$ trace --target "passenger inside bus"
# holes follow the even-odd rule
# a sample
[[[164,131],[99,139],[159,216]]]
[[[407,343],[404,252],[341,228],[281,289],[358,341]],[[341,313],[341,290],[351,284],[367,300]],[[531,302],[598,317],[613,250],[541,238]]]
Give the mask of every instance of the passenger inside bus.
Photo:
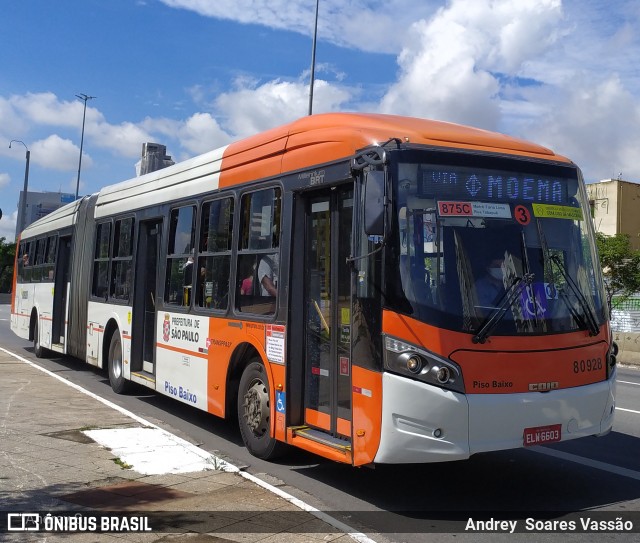
[[[504,275],[503,268],[504,258],[500,256],[493,256],[487,261],[483,270],[483,274],[475,283],[478,302],[482,310],[486,311],[496,307],[505,292],[504,283]]]
[[[183,271],[184,275],[183,292],[183,305],[187,306],[190,304],[191,296],[190,297],[193,281],[193,257],[189,256],[187,261],[184,266]]]
[[[272,253],[274,254],[265,255],[260,259],[260,263],[258,267],[258,279],[262,296],[271,296],[275,297],[277,294],[278,272],[278,253]]]

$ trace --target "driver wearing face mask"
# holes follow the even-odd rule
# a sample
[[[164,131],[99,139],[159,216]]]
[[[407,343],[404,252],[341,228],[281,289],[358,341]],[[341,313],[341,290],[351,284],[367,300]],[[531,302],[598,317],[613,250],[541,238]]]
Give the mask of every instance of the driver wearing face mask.
[[[488,264],[485,270],[486,274],[476,282],[476,291],[479,305],[483,308],[488,309],[495,307],[503,296],[505,292],[503,280],[504,275],[503,266],[504,258],[493,258]]]

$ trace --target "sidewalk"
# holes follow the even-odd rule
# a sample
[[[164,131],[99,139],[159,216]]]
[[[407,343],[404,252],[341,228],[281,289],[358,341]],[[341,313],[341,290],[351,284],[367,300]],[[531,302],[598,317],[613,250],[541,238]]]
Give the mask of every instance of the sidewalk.
[[[100,527],[100,515],[127,516],[130,527],[142,516],[141,526],[151,525],[152,531],[144,533],[86,533],[0,532],[0,540],[25,542],[58,541],[139,542],[143,543],[181,541],[200,543],[222,543],[227,541],[273,543],[313,543],[324,542],[352,543],[354,539],[367,540],[361,533],[351,536],[323,521],[323,514],[303,511],[292,497],[276,495],[277,489],[260,487],[249,475],[241,474],[234,468],[192,445],[157,428],[143,428],[142,420],[136,420],[0,349],[0,517],[0,526],[5,531],[9,525],[8,513],[60,513],[81,512],[82,518],[95,517],[94,521]],[[156,431],[169,440],[168,456],[179,459],[184,452],[191,468],[201,470],[181,473],[172,468],[159,469],[126,447],[135,447],[130,434],[142,436],[149,450],[149,437],[146,432]],[[114,432],[125,436],[123,454],[109,450],[89,437],[111,436]],[[152,451],[162,457],[161,447],[153,445]]]

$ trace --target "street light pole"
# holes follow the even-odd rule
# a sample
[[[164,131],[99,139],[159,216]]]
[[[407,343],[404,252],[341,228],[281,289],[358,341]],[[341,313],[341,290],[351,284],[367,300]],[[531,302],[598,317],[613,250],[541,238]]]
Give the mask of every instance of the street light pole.
[[[86,113],[87,100],[97,98],[94,96],[89,96],[85,94],[77,94],[76,97],[84,101],[84,106],[82,127],[81,140],[79,162],[76,190],[75,194],[75,198],[77,201],[79,191],[80,177],[82,157],[83,145],[84,134]]]
[[[30,152],[28,148],[24,142],[20,140],[11,140],[9,146],[11,149],[11,143],[16,142],[22,144],[26,150],[26,164],[25,169],[24,182],[23,197],[21,202],[20,217],[20,222],[18,234],[24,230],[26,221],[26,206],[28,187],[29,168],[30,160]]]
[[[308,114],[311,115],[312,114],[313,100],[313,96],[315,73],[315,66],[316,48],[317,32],[318,20],[319,0],[316,0],[315,20],[315,24],[312,47],[312,54],[311,71],[310,80],[309,101]]]

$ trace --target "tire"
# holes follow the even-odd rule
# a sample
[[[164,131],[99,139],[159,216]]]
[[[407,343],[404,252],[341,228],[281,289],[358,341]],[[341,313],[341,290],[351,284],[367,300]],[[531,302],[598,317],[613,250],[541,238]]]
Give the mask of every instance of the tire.
[[[37,358],[42,358],[46,356],[47,350],[43,348],[40,342],[39,329],[39,324],[37,318],[34,326],[33,339],[33,347],[34,353]]]
[[[110,384],[114,392],[118,394],[126,393],[130,389],[130,384],[125,378],[123,374],[123,366],[122,347],[119,332],[116,330],[112,335],[109,348],[108,361],[108,372]]]
[[[285,449],[285,445],[270,436],[271,420],[270,397],[269,384],[265,368],[258,358],[251,360],[243,372],[239,385],[238,398],[238,422],[244,444],[251,454],[259,458],[267,460],[275,458],[283,453]]]

